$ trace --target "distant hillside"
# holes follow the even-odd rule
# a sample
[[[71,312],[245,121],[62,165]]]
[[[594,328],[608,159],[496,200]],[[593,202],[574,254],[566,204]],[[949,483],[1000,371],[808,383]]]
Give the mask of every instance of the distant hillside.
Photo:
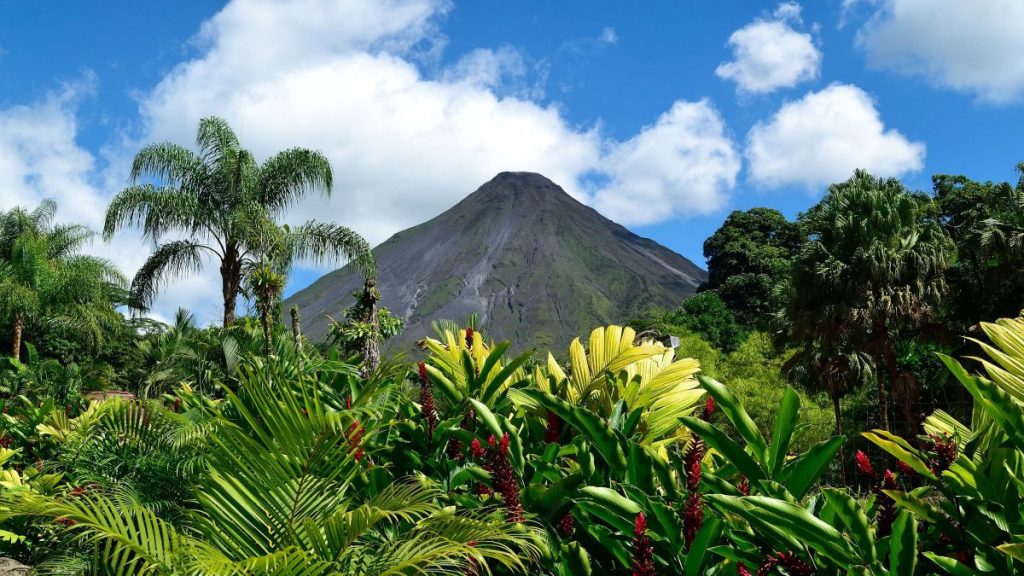
[[[378,265],[378,283],[383,305],[406,320],[405,332],[391,345],[396,349],[409,348],[414,341],[432,333],[430,322],[441,317],[460,321],[477,312],[480,326],[490,338],[513,340],[516,349],[564,347],[572,338],[602,324],[621,323],[654,304],[666,308],[678,306],[707,277],[705,272],[683,257],[653,241],[638,236],[577,201],[546,177],[535,173],[503,172],[442,214],[424,223],[396,234],[374,250]],[[351,294],[362,285],[358,273],[347,267],[327,274],[286,301],[286,309],[295,304],[302,310],[304,331],[311,339],[324,339],[328,329],[327,315],[337,318],[353,300]]]

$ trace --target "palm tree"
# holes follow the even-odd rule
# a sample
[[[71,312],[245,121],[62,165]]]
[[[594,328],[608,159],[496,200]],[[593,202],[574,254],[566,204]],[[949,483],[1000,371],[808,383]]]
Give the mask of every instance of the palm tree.
[[[814,341],[807,343],[783,364],[782,371],[791,380],[811,390],[824,390],[832,400],[835,422],[835,435],[843,435],[841,402],[843,397],[861,387],[872,379],[874,371],[874,364],[870,356],[861,352],[851,351],[842,345],[837,347],[827,348]],[[846,461],[844,448],[840,447],[840,468],[845,483],[846,477]]]
[[[832,185],[824,199],[799,219],[808,240],[794,263],[792,295],[787,311],[796,341],[816,344],[832,350],[845,341],[855,350],[869,353],[875,360],[882,428],[890,428],[885,378],[892,389],[900,375],[895,358],[895,338],[901,330],[920,327],[932,319],[945,290],[943,274],[953,256],[954,245],[934,218],[931,200],[926,196],[909,193],[899,180],[876,178],[864,171],[857,171],[848,181]]]
[[[316,190],[329,196],[334,178],[328,159],[321,153],[302,148],[287,149],[258,164],[251,152],[242,148],[235,133],[223,119],[208,116],[200,121],[196,139],[198,152],[168,142],[145,146],[135,157],[131,172],[131,185],[115,196],[107,210],[103,235],[108,239],[122,226],[141,226],[144,236],[156,245],[155,251],[137,273],[132,283],[133,305],[141,309],[150,306],[162,284],[179,275],[201,270],[204,256],[212,256],[220,263],[224,327],[233,324],[237,297],[241,291],[245,268],[259,261],[272,246],[288,252],[281,264],[290,264],[293,258],[320,261],[350,259],[367,271],[373,270],[373,257],[365,240],[346,227],[313,221],[293,228],[279,225],[275,222],[285,209]],[[175,232],[180,238],[163,240]]]
[[[55,224],[53,220],[57,206],[52,200],[44,200],[33,212],[19,207],[0,214],[0,313],[11,322],[12,338],[12,356],[19,359],[24,331],[31,326],[71,335],[95,351],[105,342],[105,335],[117,328],[119,317],[115,306],[123,301],[125,280],[116,267],[106,260],[77,253],[95,235],[84,226],[73,224]]]
[[[1017,186],[1013,187],[1007,183],[994,187],[993,201],[998,206],[987,206],[990,210],[997,213],[992,217],[982,220],[976,228],[971,231],[972,240],[976,240],[981,252],[986,256],[996,256],[998,260],[1018,263],[1024,261],[1024,162],[1020,162],[1016,168],[1020,176]]]
[[[265,350],[265,356],[269,357],[272,351],[272,328],[274,312],[281,294],[285,286],[285,276],[276,272],[270,264],[262,264],[257,266],[247,274],[249,289],[253,296],[263,331]]]

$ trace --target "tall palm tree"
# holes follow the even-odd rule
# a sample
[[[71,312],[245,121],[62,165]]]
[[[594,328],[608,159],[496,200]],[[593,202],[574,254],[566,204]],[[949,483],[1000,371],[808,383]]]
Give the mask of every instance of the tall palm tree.
[[[149,306],[162,285],[176,276],[201,270],[204,255],[213,257],[220,263],[224,326],[232,325],[246,267],[258,262],[272,246],[288,251],[287,265],[294,258],[318,261],[352,259],[367,271],[374,269],[369,245],[357,233],[340,225],[311,221],[293,228],[279,226],[276,221],[286,208],[315,191],[330,195],[334,175],[325,155],[305,148],[289,148],[260,163],[243,147],[227,122],[214,116],[200,120],[196,141],[198,153],[171,142],[145,146],[135,157],[131,172],[131,185],[115,196],[107,210],[103,234],[108,240],[120,227],[140,226],[145,237],[156,245],[155,251],[137,273],[132,283],[133,304],[141,309]]]
[[[24,331],[30,327],[64,333],[95,350],[104,342],[106,334],[114,330],[119,318],[115,307],[125,299],[123,293],[126,280],[109,261],[79,253],[82,246],[95,235],[83,225],[53,223],[57,205],[51,200],[45,200],[33,212],[19,207],[0,214],[0,313],[11,323],[12,355],[19,359]]]
[[[987,256],[998,255],[999,259],[1018,263],[1024,261],[1024,162],[1020,162],[1016,168],[1020,177],[1016,188],[1006,184],[994,187],[994,200],[998,205],[991,208],[997,214],[980,222],[973,234],[982,252]]]
[[[885,379],[890,388],[896,384],[899,374],[895,358],[895,338],[900,330],[919,327],[933,318],[945,289],[943,274],[953,257],[955,246],[934,218],[931,201],[928,197],[909,193],[899,180],[876,178],[864,171],[857,171],[848,181],[831,185],[825,198],[799,219],[808,240],[794,263],[792,293],[788,314],[795,339],[807,343],[814,342],[829,350],[846,341],[855,350],[870,354],[875,360],[881,423],[886,430],[890,428]]]

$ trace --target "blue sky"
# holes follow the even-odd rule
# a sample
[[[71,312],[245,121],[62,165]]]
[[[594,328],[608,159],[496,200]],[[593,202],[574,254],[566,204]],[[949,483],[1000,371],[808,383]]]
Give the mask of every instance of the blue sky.
[[[296,222],[312,217],[342,221],[374,241],[438,214],[501,169],[541,171],[608,216],[702,264],[701,244],[731,210],[770,205],[793,217],[819,198],[828,182],[844,179],[856,166],[903,178],[912,188],[928,189],[933,173],[962,173],[981,180],[1010,180],[1024,153],[1019,143],[1024,114],[1024,3],[1007,0],[846,0],[776,3],[731,0],[678,2],[536,1],[353,0],[138,2],[13,2],[0,2],[0,182],[0,209],[55,196],[64,215],[98,226],[106,199],[124,184],[127,164],[138,145],[160,139],[190,144],[198,117],[214,114],[228,118],[259,157],[296,144],[319,148],[331,157],[339,178],[333,199],[305,202],[288,216]],[[209,273],[175,284],[158,303],[157,313],[166,317],[179,303],[216,318],[214,268]],[[93,249],[133,272],[149,249],[129,232]],[[315,278],[322,270],[298,270],[288,289],[293,291]]]

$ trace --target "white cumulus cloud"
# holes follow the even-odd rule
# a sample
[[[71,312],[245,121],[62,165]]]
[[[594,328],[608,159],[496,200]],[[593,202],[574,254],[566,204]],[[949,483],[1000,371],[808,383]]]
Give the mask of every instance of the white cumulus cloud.
[[[770,17],[756,20],[732,33],[728,42],[733,52],[733,60],[719,65],[714,72],[719,78],[735,81],[738,91],[752,93],[767,93],[816,78],[819,74],[822,56],[810,34],[796,30],[793,26],[801,24],[800,16],[801,6],[795,3],[782,3]]]
[[[865,52],[871,65],[908,74],[922,76],[940,86],[975,95],[981,100],[996,103],[1019,101],[1024,95],[1024,5],[1020,0],[871,0],[874,12],[859,31],[857,43]],[[855,2],[848,0],[843,4],[849,7]]]
[[[799,100],[786,103],[767,121],[756,124],[748,134],[745,155],[748,161],[750,180],[762,186],[802,185],[811,188],[818,188],[848,178],[855,169],[864,168],[880,176],[896,176],[923,169],[926,145],[911,140],[896,130],[885,126],[870,96],[854,85],[834,84],[822,90],[809,93]]]
[[[615,146],[605,160],[607,172],[613,175],[612,181],[594,195],[594,204],[598,210],[625,224],[648,224],[687,214],[705,214],[721,209],[726,199],[721,191],[733,188],[740,166],[740,159],[721,117],[708,101],[677,102],[652,125],[630,140]]]

